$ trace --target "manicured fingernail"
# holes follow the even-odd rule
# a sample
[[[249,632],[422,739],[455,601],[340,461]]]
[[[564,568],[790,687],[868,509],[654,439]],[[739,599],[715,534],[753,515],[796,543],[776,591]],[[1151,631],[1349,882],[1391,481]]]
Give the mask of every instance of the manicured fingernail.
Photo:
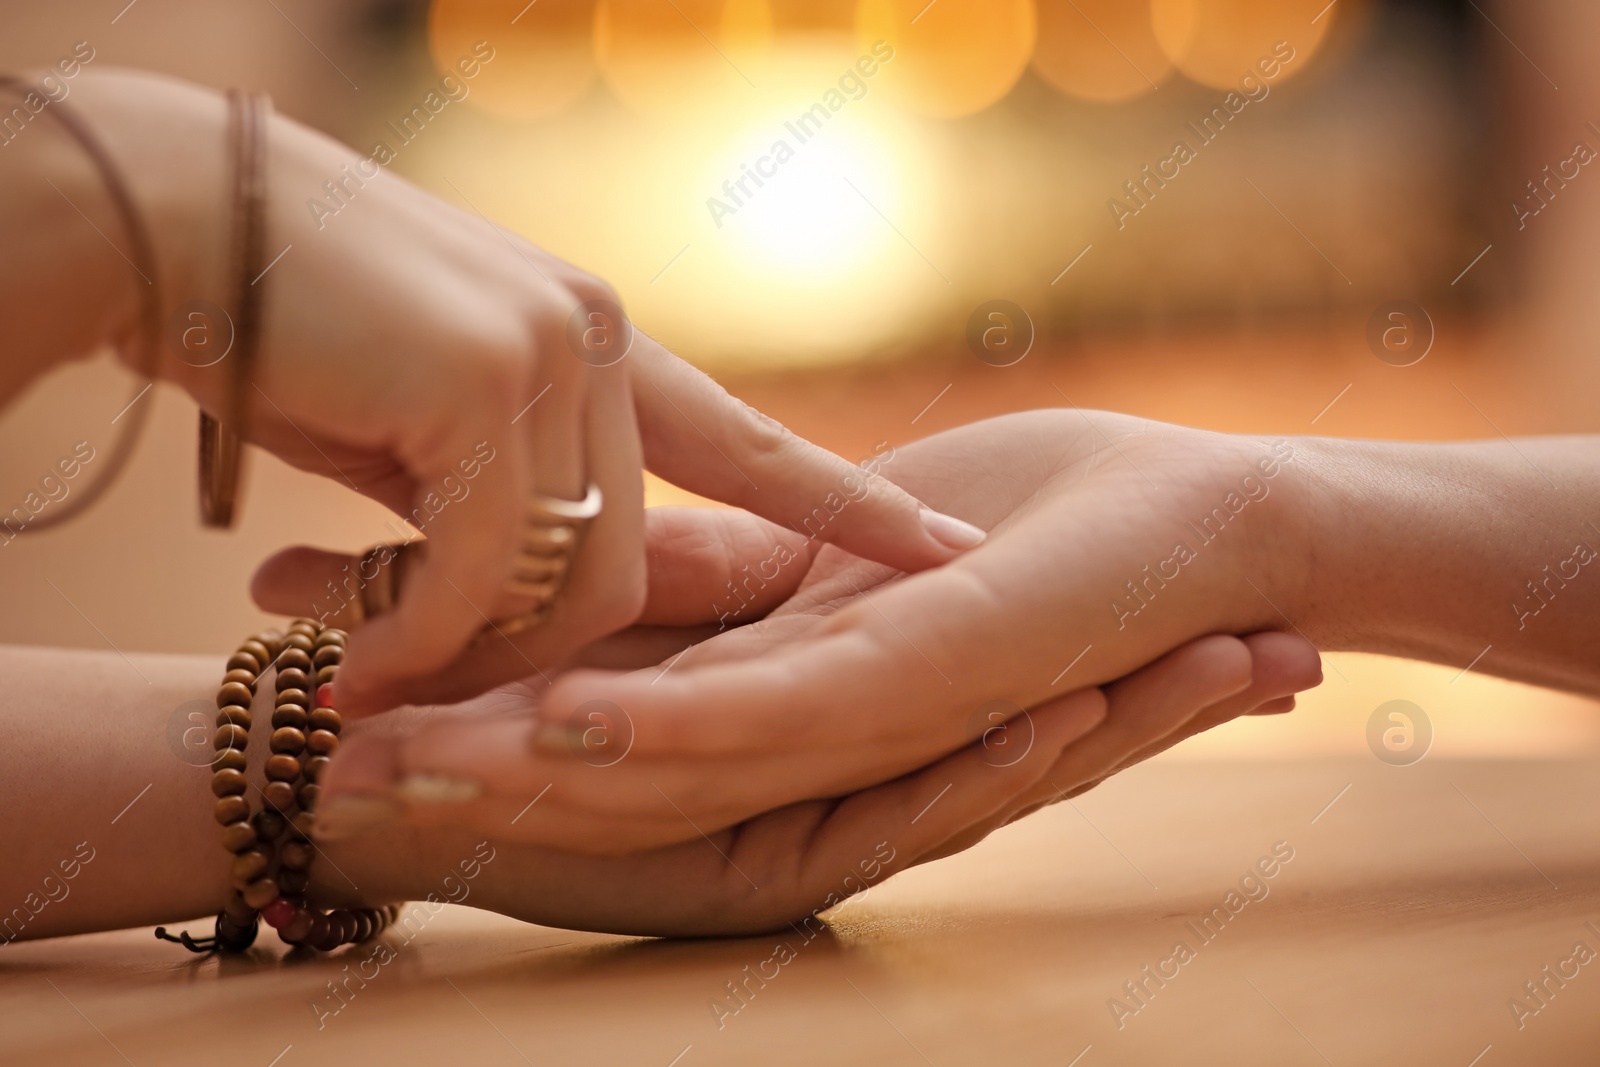
[[[531,747],[536,752],[554,755],[567,755],[573,752],[574,735],[565,722],[540,720],[536,725],[531,737]]]
[[[473,779],[443,773],[415,772],[402,779],[395,788],[395,795],[405,803],[413,805],[440,805],[466,803],[477,798],[483,791],[481,783]]]
[[[333,683],[329,682],[318,686],[316,692],[316,699],[318,706],[331,708],[336,706],[333,703]]]
[[[920,509],[920,516],[926,530],[936,541],[949,548],[960,551],[973,549],[987,538],[987,533],[978,527],[959,519],[924,507]]]
[[[312,836],[322,841],[346,840],[365,832],[395,821],[401,813],[401,807],[393,801],[380,797],[352,794],[334,796],[320,806],[312,830]]]

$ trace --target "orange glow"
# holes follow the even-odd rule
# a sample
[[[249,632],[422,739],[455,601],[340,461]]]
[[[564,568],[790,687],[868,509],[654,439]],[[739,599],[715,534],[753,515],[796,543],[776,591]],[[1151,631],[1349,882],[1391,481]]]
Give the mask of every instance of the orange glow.
[[[513,119],[542,119],[561,113],[588,92],[596,73],[591,37],[596,0],[542,0],[530,6],[526,0],[434,0],[430,9],[428,38],[431,57],[440,74],[462,75],[456,64],[472,57],[478,42],[489,42],[494,57],[470,83],[470,102],[491,113]]]
[[[1155,39],[1148,7],[1123,0],[1038,0],[1038,39],[1033,58],[1034,68],[1043,79],[1062,92],[1082,99],[1111,102],[1130,99],[1154,90],[1172,71],[1172,64]]]
[[[757,86],[773,37],[771,10],[763,0],[600,0],[596,13],[595,48],[603,78],[618,98],[633,111],[657,118],[705,119],[705,108],[724,109],[746,103]]]
[[[954,117],[975,113],[1004,97],[1024,72],[1034,47],[1038,27],[1032,0],[896,0],[861,0],[856,15],[857,45],[865,55],[881,40],[894,49],[893,61],[884,64],[878,79],[886,91],[912,111],[938,117]]]
[[[857,0],[771,0],[775,27],[780,36],[842,36],[848,41],[853,28]]]
[[[1276,82],[1305,70],[1340,11],[1325,0],[1152,0],[1150,8],[1155,37],[1170,60],[1183,74],[1200,83],[1217,88],[1235,88],[1244,75],[1262,76],[1258,63],[1274,61],[1274,48],[1286,41],[1288,50],[1277,50],[1278,72],[1270,78]],[[1293,55],[1292,60],[1282,61],[1285,54]]]

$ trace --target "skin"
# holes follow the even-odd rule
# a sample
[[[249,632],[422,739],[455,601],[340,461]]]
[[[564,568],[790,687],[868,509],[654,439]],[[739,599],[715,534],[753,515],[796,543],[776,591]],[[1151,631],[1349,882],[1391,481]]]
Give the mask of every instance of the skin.
[[[973,739],[975,708],[1049,709],[1061,683],[1102,684],[1205,634],[1291,629],[1321,648],[1402,655],[1590,694],[1599,693],[1600,580],[1589,579],[1600,537],[1590,506],[1600,485],[1594,437],[1422,445],[1223,435],[1098,411],[1054,410],[1013,415],[958,429],[899,450],[886,472],[909,489],[992,531],[984,545],[950,565],[911,578],[822,549],[786,569],[761,595],[788,599],[759,624],[710,639],[665,671],[574,670],[554,680],[535,722],[512,718],[420,734],[370,758],[356,745],[331,780],[328,805],[342,793],[393,798],[395,785],[418,771],[481,783],[481,797],[469,804],[396,810],[413,823],[498,824],[548,786],[551,792],[515,826],[521,840],[594,851],[653,847],[737,823],[758,811],[864,788],[944,757]],[[600,773],[584,758],[593,701],[605,701],[632,727],[628,757]],[[741,549],[744,559],[765,559],[784,532],[768,530]],[[683,539],[710,536],[686,518]],[[1193,558],[1174,561],[1180,540]]]
[[[340,702],[352,716],[375,712],[421,694],[458,699],[522,676],[634,621],[645,598],[641,470],[782,523],[796,521],[852,467],[753,411],[641,333],[622,360],[600,367],[567,328],[582,304],[617,297],[604,282],[382,169],[374,175],[355,151],[280,116],[268,124],[267,259],[289,250],[258,278],[266,315],[243,427],[247,439],[298,467],[337,479],[404,515],[426,521],[427,559],[406,577],[399,605],[353,637]],[[227,319],[190,317],[190,301],[233,306],[226,234],[231,226],[225,101],[212,91],[153,75],[96,69],[66,81],[67,97],[49,105],[0,151],[0,226],[11,252],[0,271],[0,403],[57,364],[112,346],[127,363],[184,389],[209,412],[225,407]],[[507,638],[469,644],[488,621],[523,615],[533,602],[504,592],[530,493],[577,499],[591,481],[605,500],[549,623]],[[951,519],[940,523],[907,494],[881,479],[872,500],[831,526],[828,536],[855,553],[912,571],[944,563],[981,539],[981,533]],[[95,130],[123,174],[156,242],[154,278],[136,275],[122,249],[133,247],[96,173],[48,109],[71,108]],[[314,552],[298,551],[274,561],[278,571],[304,565],[316,580],[290,612],[306,616],[331,600]],[[158,289],[169,337],[149,353],[138,329],[138,295],[145,285]],[[343,182],[348,202],[335,217],[316,217],[306,206],[331,181]],[[475,463],[470,495],[443,507]]]
[[[452,826],[376,828],[346,840],[322,841],[312,869],[312,898],[329,907],[447,899],[549,925],[640,934],[695,935],[755,933],[805,919],[905,868],[968,846],[1033,802],[1040,792],[1072,793],[1208,722],[1275,705],[1319,679],[1315,653],[1296,638],[1268,633],[1244,641],[1215,635],[1189,645],[1112,687],[1079,691],[1032,715],[1031,743],[1020,759],[979,742],[912,775],[852,795],[793,805],[690,842],[626,856],[602,857],[509,841],[510,818],[490,832]],[[0,753],[0,797],[20,831],[7,837],[0,895],[14,910],[0,914],[0,940],[30,939],[214,916],[230,892],[209,790],[208,740],[194,728],[206,722],[222,664],[211,658],[2,648],[0,666],[10,692],[0,714],[9,742]],[[346,739],[388,746],[424,727],[464,726],[506,714],[507,699],[525,704],[526,692],[491,694],[447,710],[408,709],[348,726]],[[663,635],[635,633],[589,653],[611,662],[638,662]],[[267,747],[259,728],[250,750],[258,783]],[[271,715],[264,685],[255,710],[259,722]],[[406,910],[414,922],[427,919],[419,903]]]
[[[704,608],[755,539],[800,521],[848,476],[871,487],[818,541],[834,554],[816,571],[870,581],[947,562],[983,537],[960,521],[937,522],[906,492],[790,435],[640,334],[623,362],[595,368],[566,346],[566,323],[580,302],[615,297],[600,281],[384,172],[328,225],[304,213],[304,198],[358,159],[351,151],[279,117],[269,127],[268,244],[293,247],[271,267],[261,349],[248,402],[246,438],[302,468],[337,477],[404,514],[474,458],[482,465],[469,498],[430,524],[427,563],[408,581],[400,608],[354,633],[336,695],[353,719],[410,697],[458,698],[524,675],[535,661],[638,669],[710,636]],[[393,826],[323,843],[313,891],[329,906],[426,897],[471,859],[481,863],[473,903],[541,921],[639,933],[743,932],[803,917],[908,865],[962,846],[1050,793],[1062,796],[1169,742],[1189,726],[1281,703],[1316,680],[1316,655],[1296,640],[1267,635],[1193,642],[1107,690],[1087,686],[1033,709],[1021,758],[987,738],[897,780],[773,810],[719,830],[714,839],[611,860],[452,829]],[[22,832],[9,839],[0,892],[19,907],[0,919],[7,940],[178,920],[214,913],[228,893],[204,767],[186,763],[172,740],[203,720],[221,665],[192,657],[116,656],[0,649],[0,673],[8,682],[0,791]],[[0,153],[0,226],[13,253],[0,268],[0,403],[58,364],[112,346],[127,363],[186,390],[209,411],[222,409],[224,366],[187,341],[146,352],[137,329],[140,284],[160,289],[163,322],[188,328],[187,301],[227,304],[224,105],[215,94],[163,78],[97,69],[70,79],[69,105],[105,139],[156,239],[153,276],[137,277],[121,253],[129,238],[79,149],[42,117]],[[466,646],[485,619],[526,607],[500,597],[524,499],[531,490],[573,497],[592,479],[607,497],[551,623],[512,641]],[[526,690],[493,693],[449,712],[407,711],[349,731],[350,744],[390,752],[421,731],[489,725],[537,706]],[[271,560],[257,583],[264,600],[293,587],[295,615],[323,596],[328,555],[298,548]],[[753,515],[644,519],[640,467]],[[780,613],[777,587],[760,609],[801,628],[827,624],[833,602],[799,595]],[[652,624],[597,642],[643,613]]]

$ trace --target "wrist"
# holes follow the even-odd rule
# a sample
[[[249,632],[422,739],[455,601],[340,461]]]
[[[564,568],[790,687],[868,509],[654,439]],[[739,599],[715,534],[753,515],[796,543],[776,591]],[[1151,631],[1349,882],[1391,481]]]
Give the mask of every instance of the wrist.
[[[1230,632],[1242,634],[1253,629],[1303,628],[1309,613],[1318,508],[1314,472],[1319,461],[1311,439],[1300,437],[1254,437],[1245,474],[1231,486],[1235,499],[1256,500],[1260,513],[1245,529],[1252,532],[1244,547],[1243,568],[1245,579],[1235,591],[1241,601],[1240,622]]]
[[[1457,486],[1436,477],[1439,458],[1437,445],[1307,438],[1303,471],[1308,484],[1311,520],[1306,528],[1309,575],[1303,609],[1308,636],[1324,649],[1398,654],[1434,660],[1459,658],[1463,651],[1461,626],[1440,609],[1452,583],[1461,580],[1463,570],[1477,569],[1463,556],[1477,546],[1448,532],[1460,522]]]
[[[159,76],[123,71],[98,71],[82,76],[70,101],[86,118],[121,171],[153,241],[161,303],[162,336],[158,340],[151,370],[158,379],[172,381],[192,392],[204,358],[182,359],[168,335],[180,306],[201,300],[225,308],[228,302],[225,272],[228,236],[226,104],[219,93]],[[120,359],[136,370],[147,356],[136,313],[128,314],[118,334],[101,339],[115,344]]]
[[[1593,479],[1585,458],[1593,444],[1549,438],[1507,442],[1414,443],[1308,440],[1305,467],[1314,498],[1303,627],[1318,647],[1404,656],[1541,684],[1592,691],[1597,687],[1589,636],[1600,611],[1600,583],[1582,580],[1600,542],[1584,510],[1584,495],[1571,489]]]
[[[94,160],[66,123],[74,117],[87,123],[90,135],[112,152],[99,123],[78,108],[77,93],[45,97],[40,91],[21,87],[0,93],[4,111],[13,123],[0,133],[0,227],[6,250],[5,286],[0,286],[0,344],[7,356],[0,364],[0,403],[58,364],[90,355],[108,344],[122,344],[137,333],[148,263],[136,266],[127,226]],[[14,115],[34,116],[23,125]],[[24,87],[38,79],[23,77]]]

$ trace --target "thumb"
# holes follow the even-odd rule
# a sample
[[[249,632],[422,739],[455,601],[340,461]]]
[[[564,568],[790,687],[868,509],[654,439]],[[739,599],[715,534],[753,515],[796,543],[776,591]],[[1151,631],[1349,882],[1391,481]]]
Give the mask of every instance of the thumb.
[[[687,490],[744,509],[816,541],[835,544],[856,555],[906,571],[918,571],[944,563],[981,543],[987,535],[978,527],[928,508],[877,472],[894,456],[886,441],[872,458],[857,466],[801,438],[727,393],[720,385],[641,334],[633,348],[636,405],[646,464],[657,475]]]

